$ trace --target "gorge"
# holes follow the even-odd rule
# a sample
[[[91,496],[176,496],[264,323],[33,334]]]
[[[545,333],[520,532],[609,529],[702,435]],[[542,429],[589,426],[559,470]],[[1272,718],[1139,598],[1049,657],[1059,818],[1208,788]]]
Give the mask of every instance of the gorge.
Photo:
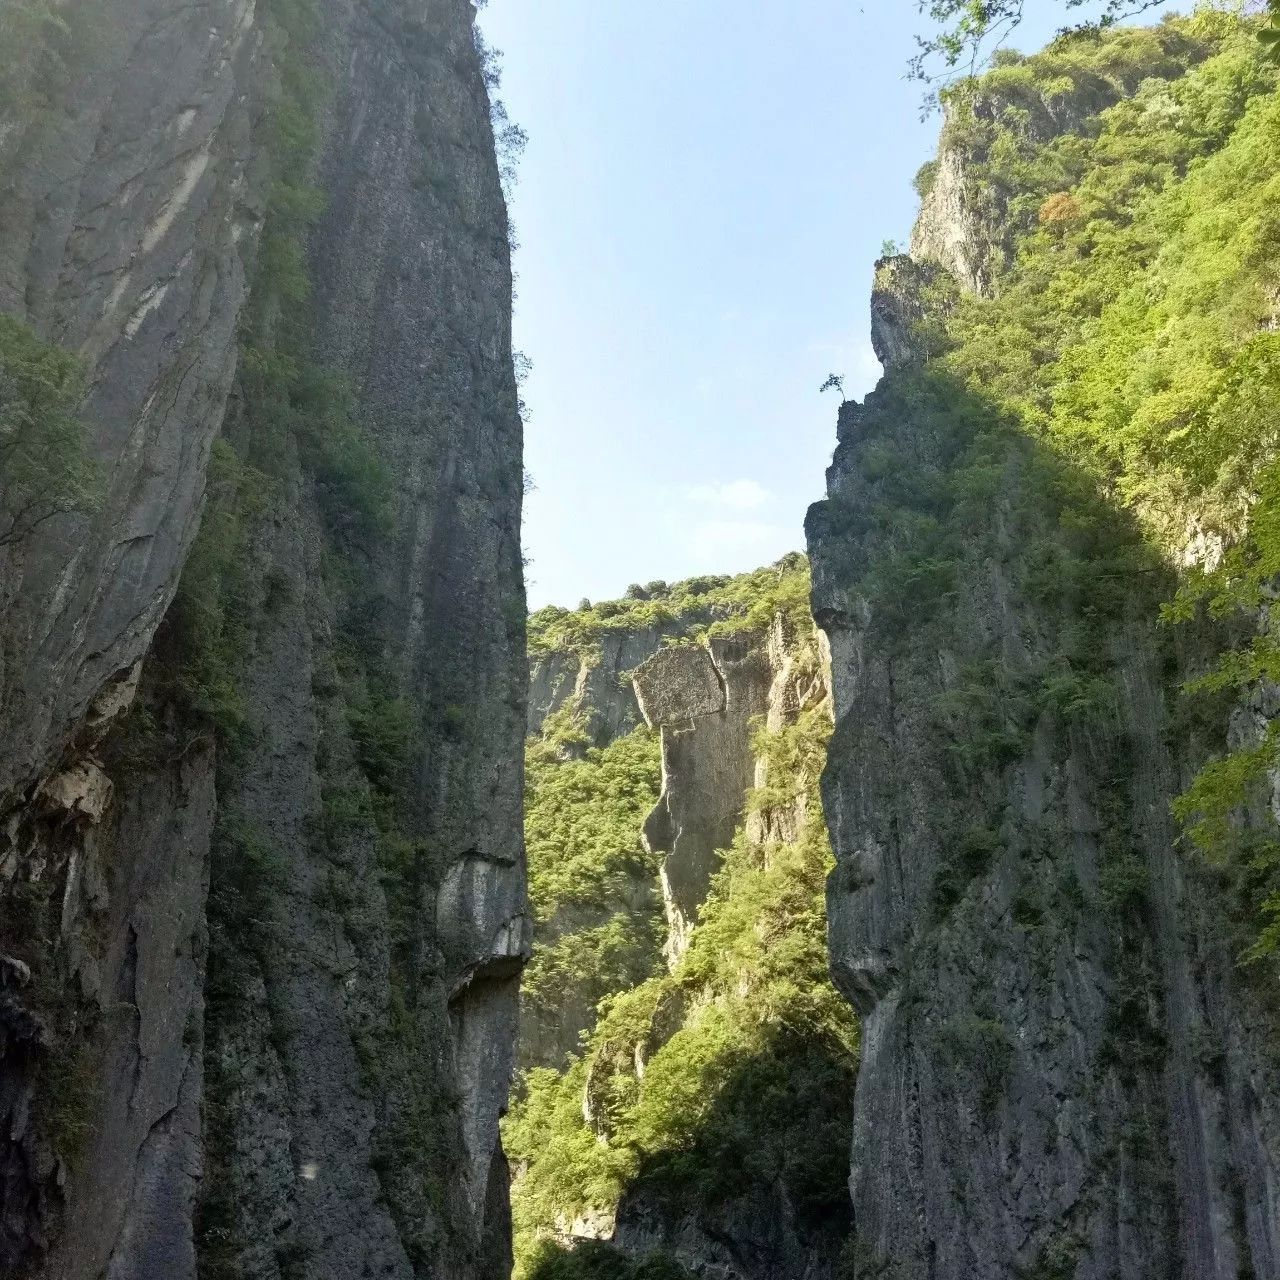
[[[621,599],[527,612],[521,560],[522,424],[511,342],[511,235],[504,195],[506,122],[470,0],[13,0],[0,7],[0,1013],[0,1274],[31,1280],[341,1280],[362,1277],[575,1280],[1280,1280],[1280,674],[1273,607],[1280,554],[1280,87],[1253,17],[1211,6],[1153,25],[1084,29],[952,86],[909,250],[881,256],[869,304],[880,382],[838,409],[835,454],[798,551],[753,572],[634,584]]]

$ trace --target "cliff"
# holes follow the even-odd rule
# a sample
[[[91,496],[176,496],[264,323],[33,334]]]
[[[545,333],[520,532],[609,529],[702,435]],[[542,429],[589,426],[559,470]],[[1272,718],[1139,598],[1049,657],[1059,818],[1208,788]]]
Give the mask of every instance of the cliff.
[[[912,249],[955,270],[962,290],[939,290],[911,264],[883,263],[873,307],[895,343],[884,379],[866,401],[842,406],[827,498],[808,515],[814,614],[830,640],[835,722],[822,792],[837,862],[827,886],[832,976],[863,1019],[852,1150],[854,1274],[911,1280],[1035,1276],[1226,1277],[1280,1275],[1280,1123],[1275,990],[1274,687],[1268,676],[1275,381],[1269,238],[1251,219],[1275,194],[1275,78],[1238,22],[1220,15],[1062,43],[964,90],[973,107],[1007,97],[1009,75],[1055,110],[1051,120],[1001,109],[976,141],[945,131],[937,183],[1001,193],[1004,248],[933,188]]]
[[[617,651],[641,658],[626,689],[610,681],[607,707],[567,702],[531,744],[528,797],[530,868],[540,933],[521,1025],[536,1047],[505,1130],[516,1164],[517,1267],[520,1275],[648,1273],[652,1268],[745,1277],[833,1274],[848,1226],[844,1168],[857,1029],[827,981],[820,892],[829,857],[816,804],[816,781],[830,720],[824,662],[806,605],[808,574],[802,559],[792,556],[771,569],[731,580],[701,580],[574,614],[534,616],[534,688],[549,664],[571,670],[570,649],[588,668]],[[562,932],[588,899],[624,871],[633,897],[596,898],[611,927]],[[633,723],[638,712],[645,722],[603,747],[589,744],[588,723]],[[548,1030],[564,1032],[547,1054]]]
[[[503,1275],[509,1248],[505,1162],[496,1131],[513,1056],[518,976],[527,952],[518,752],[525,716],[524,617],[519,555],[520,431],[510,353],[507,231],[481,57],[467,4],[217,3],[189,6],[26,6],[3,21],[33,23],[24,57],[0,76],[2,422],[39,446],[4,453],[1,716],[10,750],[0,768],[3,990],[0,994],[0,1264],[8,1275],[59,1276]]]

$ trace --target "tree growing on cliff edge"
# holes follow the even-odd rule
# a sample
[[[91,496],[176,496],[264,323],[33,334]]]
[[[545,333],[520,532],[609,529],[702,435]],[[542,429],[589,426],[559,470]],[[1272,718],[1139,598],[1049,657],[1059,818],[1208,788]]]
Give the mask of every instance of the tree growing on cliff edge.
[[[819,389],[821,394],[829,390],[834,389],[839,391],[842,402],[847,401],[847,396],[845,392],[843,377],[833,373],[828,376]]]
[[[917,51],[909,64],[911,77],[939,87],[961,77],[975,74],[989,54],[1000,48],[1022,22],[1028,0],[922,0],[921,9],[935,25],[934,35],[916,37]],[[1064,30],[1080,31],[1105,28],[1158,7],[1164,0],[1053,0],[1057,6],[1081,20]],[[1264,0],[1268,21],[1258,31],[1269,58],[1280,62],[1280,0]],[[928,100],[936,105],[936,92]]]

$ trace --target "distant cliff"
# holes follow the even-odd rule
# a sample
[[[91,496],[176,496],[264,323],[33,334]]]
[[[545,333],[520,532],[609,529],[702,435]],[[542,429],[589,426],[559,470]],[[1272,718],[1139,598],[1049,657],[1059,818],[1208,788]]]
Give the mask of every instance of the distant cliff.
[[[848,1229],[845,1165],[857,1026],[827,981],[821,891],[829,856],[814,792],[830,721],[825,664],[807,609],[808,573],[802,558],[792,558],[744,577],[637,588],[630,599],[532,619],[532,713],[541,732],[530,740],[528,795],[530,867],[538,942],[522,1013],[522,1050],[530,1067],[505,1129],[517,1171],[513,1197],[519,1274],[630,1274],[639,1267],[746,1277],[832,1275]]]
[[[1277,363],[1275,77],[1239,20],[1208,12],[1193,20],[1064,40],[1032,59],[1012,58],[953,94],[911,252],[879,264],[872,316],[886,375],[866,401],[842,406],[827,496],[808,516],[814,614],[830,640],[835,722],[822,791],[837,862],[827,887],[833,977],[864,1020],[852,1148],[853,1274],[907,1280],[1002,1280],[1009,1276],[1207,1280],[1280,1275],[1280,1059],[1275,995],[1277,890],[1274,621]]]
[[[527,953],[519,756],[525,714],[524,613],[520,563],[521,442],[510,350],[510,256],[482,56],[466,0],[88,4],[32,2],[0,13],[0,728],[0,1215],[0,1271],[42,1277],[503,1276],[509,1254],[506,1168],[496,1132],[513,1055],[518,974]]]

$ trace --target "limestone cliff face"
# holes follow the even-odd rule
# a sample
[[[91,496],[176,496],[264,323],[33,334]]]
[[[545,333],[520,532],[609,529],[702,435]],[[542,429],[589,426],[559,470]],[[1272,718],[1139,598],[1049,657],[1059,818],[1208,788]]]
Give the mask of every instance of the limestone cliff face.
[[[91,390],[82,411],[103,494],[94,514],[61,516],[4,548],[0,720],[9,750],[0,769],[5,825],[0,844],[0,1271],[42,1277],[327,1276],[502,1275],[509,1255],[505,1163],[496,1134],[514,1052],[518,973],[527,953],[519,753],[526,710],[519,550],[520,430],[510,358],[508,233],[470,4],[317,3],[303,37],[269,6],[220,2],[192,5],[61,6],[52,50],[67,79],[0,130],[0,306],[85,361]],[[315,110],[308,180],[320,193],[298,262],[311,284],[258,302],[256,325],[306,333],[292,351],[350,400],[355,425],[330,446],[326,405],[295,382],[287,418],[269,416],[260,355],[236,378],[236,328],[245,326],[247,280],[280,268],[256,259],[257,234],[273,200],[283,58],[305,56],[326,91]],[[235,528],[236,593],[206,614],[204,577],[165,617],[201,519],[209,451],[219,427],[242,475],[262,474],[253,502],[230,514],[217,495],[199,574]],[[240,630],[228,653],[236,732],[185,692],[206,678],[190,646],[227,616]]]
[[[848,533],[842,514],[877,502],[877,482],[865,479],[859,457],[890,437],[923,476],[944,465],[888,379],[862,406],[846,405],[829,493],[809,516],[815,614],[831,642],[836,727],[823,789],[838,865],[827,890],[833,976],[863,1017],[863,1056],[856,1096],[852,1187],[861,1276],[1003,1278],[1012,1266],[1080,1277],[1227,1277],[1276,1274],[1280,1115],[1270,1016],[1237,971],[1222,935],[1223,886],[1180,854],[1168,806],[1187,776],[1186,749],[1168,720],[1160,639],[1149,621],[1121,623],[1103,641],[1122,696],[1111,715],[1091,724],[1045,708],[1015,731],[1008,689],[1048,660],[1060,621],[1028,598],[1020,570],[976,549],[965,558],[945,621],[891,643],[853,568],[891,554],[890,535]],[[1010,512],[995,510],[1001,538],[1028,538]],[[992,662],[1013,675],[1010,684],[994,677]]]
[[[1188,715],[1179,687],[1203,668],[1219,635],[1174,636],[1155,619],[1174,588],[1174,569],[1142,546],[1134,514],[1028,432],[1001,431],[1004,411],[979,388],[930,363],[918,330],[929,309],[901,291],[914,266],[877,280],[876,310],[887,375],[865,402],[842,405],[826,498],[807,517],[815,616],[830,640],[835,724],[822,795],[838,864],[827,885],[833,978],[862,1016],[863,1048],[855,1102],[851,1176],[858,1276],[916,1280],[995,1280],[1015,1274],[1144,1280],[1280,1275],[1280,1084],[1272,978],[1239,966],[1230,876],[1207,865],[1178,831],[1170,806],[1220,740],[1220,727]],[[945,141],[933,195],[927,197],[913,250],[952,266],[964,287],[984,293],[991,238],[961,215],[962,165]],[[1076,585],[1043,567],[1085,522],[1099,534],[1098,569]],[[1257,742],[1277,710],[1267,688],[1230,714],[1229,741]]]
[[[725,623],[652,651],[631,673],[634,691],[624,690],[661,742],[661,793],[647,814],[641,811],[652,889],[646,912],[627,915],[625,926],[646,937],[661,886],[663,957],[641,981],[615,982],[610,1001],[583,1023],[575,986],[548,1000],[537,983],[539,1019],[530,1032],[543,1044],[550,1010],[565,1008],[566,1020],[587,1031],[573,1056],[560,1055],[558,1080],[532,1075],[508,1122],[518,1172],[513,1190],[519,1258],[526,1266],[542,1245],[591,1250],[602,1266],[624,1268],[656,1254],[690,1273],[743,1279],[833,1276],[848,1229],[845,1159],[857,1028],[827,981],[818,895],[827,862],[815,784],[829,722],[826,665],[813,624],[803,613],[804,564],[797,558],[756,576],[758,598],[740,590],[736,605],[707,607]],[[532,834],[543,822],[535,787],[531,795],[531,873],[535,886],[558,853]],[[644,649],[621,627],[600,637],[604,652]],[[603,767],[603,756],[589,750],[558,768]],[[580,799],[567,833],[599,819]],[[565,630],[581,636],[593,619],[566,619]],[[833,1105],[828,1089],[836,1079],[847,1088]],[[566,796],[585,794],[585,772]],[[794,597],[796,609],[768,603]],[[535,949],[534,972],[547,962]],[[574,856],[572,835],[561,857]],[[598,722],[582,707],[582,724]]]
[[[661,795],[644,828],[645,846],[662,856],[660,875],[667,922],[666,959],[673,966],[685,952],[712,879],[742,817],[746,795],[754,780],[756,763],[752,747],[753,719],[765,714],[772,678],[767,653],[752,638],[714,638],[705,645],[670,647],[647,660],[634,674],[636,696],[647,723],[661,732],[663,770]]]
[[[557,648],[531,656],[528,704],[528,733],[540,734],[548,717],[568,706],[584,715],[589,740],[596,746],[604,746],[634,729],[643,720],[632,687],[632,672],[661,649],[664,640],[678,638],[686,628],[676,623],[607,632],[600,637],[598,645],[584,653],[572,648]]]
[[[84,356],[91,388],[85,406],[90,452],[107,476],[101,509],[92,516],[69,514],[43,524],[29,537],[0,547],[4,644],[0,736],[8,744],[0,770],[0,800],[7,803],[49,769],[108,682],[126,677],[144,653],[173,593],[199,520],[205,468],[235,368],[235,324],[245,292],[245,264],[260,216],[260,193],[249,179],[251,101],[260,36],[252,2],[209,0],[181,8],[156,3],[61,6],[65,35],[45,37],[58,48],[56,67],[30,36],[2,57],[26,59],[49,103],[9,102],[0,138],[0,309],[31,324],[44,338]]]

